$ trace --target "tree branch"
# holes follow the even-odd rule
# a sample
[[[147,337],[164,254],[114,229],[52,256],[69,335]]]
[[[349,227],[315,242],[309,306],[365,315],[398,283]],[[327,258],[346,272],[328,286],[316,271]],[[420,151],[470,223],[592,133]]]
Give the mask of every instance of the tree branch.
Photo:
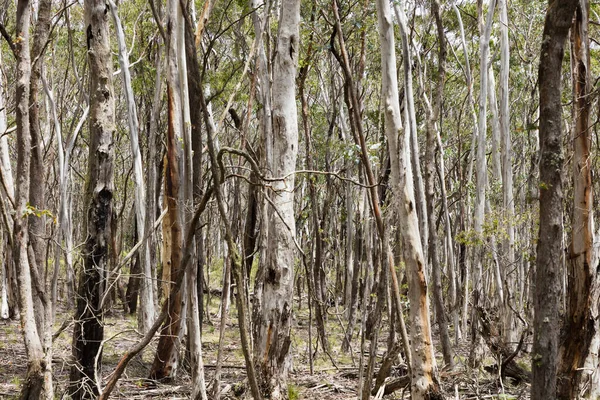
[[[13,41],[10,35],[6,30],[5,26],[1,23],[0,24],[0,32],[2,35],[6,40],[15,57],[16,57],[16,46]]]

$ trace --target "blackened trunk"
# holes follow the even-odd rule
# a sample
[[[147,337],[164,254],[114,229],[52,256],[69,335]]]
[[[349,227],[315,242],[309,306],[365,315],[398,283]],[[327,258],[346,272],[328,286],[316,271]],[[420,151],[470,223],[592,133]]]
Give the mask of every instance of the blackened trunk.
[[[540,122],[540,210],[539,233],[535,279],[534,310],[534,340],[532,358],[532,377],[531,396],[532,400],[551,400],[556,398],[556,384],[559,338],[559,317],[563,251],[562,247],[563,227],[563,198],[561,173],[563,168],[561,102],[562,65],[565,41],[570,28],[578,0],[550,0],[546,15],[540,57],[539,74]]]

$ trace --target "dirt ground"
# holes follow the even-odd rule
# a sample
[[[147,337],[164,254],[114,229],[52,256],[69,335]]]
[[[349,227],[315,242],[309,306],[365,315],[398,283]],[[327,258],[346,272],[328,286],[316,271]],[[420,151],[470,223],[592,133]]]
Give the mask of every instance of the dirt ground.
[[[351,354],[340,352],[343,333],[342,321],[334,310],[328,319],[327,330],[331,348],[331,355],[336,365],[319,349],[313,361],[313,374],[310,374],[308,352],[308,314],[305,309],[295,313],[293,333],[293,371],[290,378],[289,390],[292,400],[301,399],[339,400],[357,398],[360,339],[355,337]],[[492,376],[483,369],[472,370],[466,367],[470,344],[466,342],[457,347],[456,366],[452,371],[440,371],[441,388],[448,399],[468,400],[473,399],[525,399],[529,397],[529,384],[513,386],[508,381],[501,385],[497,376]],[[133,359],[111,398],[120,399],[188,399],[190,391],[190,380],[184,366],[180,371],[176,380],[170,384],[160,384],[146,381],[156,345],[156,339],[145,350],[140,358]],[[16,399],[26,370],[26,358],[19,321],[0,320],[0,399]],[[245,390],[245,371],[243,357],[239,342],[234,308],[231,308],[226,326],[223,362],[221,378],[222,399],[251,398]],[[105,378],[111,373],[122,354],[136,343],[140,336],[135,330],[135,316],[125,315],[119,310],[114,310],[105,318],[105,338],[111,338],[104,344],[103,357],[103,374]],[[212,298],[211,319],[203,324],[203,352],[206,380],[211,386],[214,373],[218,347],[219,329],[218,308],[219,298]],[[53,362],[56,398],[64,398],[70,363],[71,328],[67,328],[55,342]],[[409,399],[409,392],[407,388],[384,397],[390,399]],[[386,348],[387,332],[381,332],[378,359],[383,356]],[[55,330],[71,315],[58,314]],[[392,369],[392,376],[401,374],[402,368]],[[493,358],[483,360],[485,365],[493,364]],[[313,343],[317,332],[313,327]],[[438,366],[443,363],[438,358]]]

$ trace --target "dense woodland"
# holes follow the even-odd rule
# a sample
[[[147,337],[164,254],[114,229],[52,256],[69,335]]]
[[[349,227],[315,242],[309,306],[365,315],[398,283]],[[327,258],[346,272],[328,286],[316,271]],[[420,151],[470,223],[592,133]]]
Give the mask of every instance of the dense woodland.
[[[585,0],[391,1],[285,0],[0,0],[0,315],[0,398],[41,399],[175,398],[330,399],[406,398],[419,399],[530,398],[536,400],[600,398],[600,231],[596,232],[599,150],[600,2]]]

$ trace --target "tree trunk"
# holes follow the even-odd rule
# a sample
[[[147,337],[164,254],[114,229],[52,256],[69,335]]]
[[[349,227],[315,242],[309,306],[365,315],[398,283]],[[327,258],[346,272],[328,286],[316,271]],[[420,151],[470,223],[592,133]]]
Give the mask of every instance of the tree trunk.
[[[113,137],[115,132],[111,53],[110,52],[108,16],[105,12],[105,2],[100,0],[86,0],[84,5],[87,37],[87,49],[90,77],[89,160],[85,207],[86,211],[85,228],[84,266],[79,282],[77,304],[73,334],[73,354],[76,364],[71,368],[70,381],[70,394],[75,399],[93,398],[98,395],[101,375],[101,343],[104,334],[102,302],[106,287],[106,272],[109,268],[109,248],[111,241],[111,229],[113,190],[113,162],[114,158]]]
[[[439,48],[438,59],[438,74],[436,82],[434,106],[430,107],[426,101],[426,111],[428,115],[427,130],[425,177],[429,239],[429,257],[432,267],[433,295],[436,319],[439,329],[443,355],[446,366],[451,369],[453,368],[453,355],[448,328],[448,320],[444,306],[442,283],[442,269],[434,210],[435,190],[435,155],[437,144],[437,125],[441,113],[445,81],[446,45],[438,0],[432,0],[431,4],[437,28]],[[427,98],[426,94],[422,95]]]
[[[134,201],[137,237],[144,241],[138,253],[141,274],[139,280],[140,309],[138,313],[138,329],[142,332],[146,332],[153,323],[156,316],[156,311],[154,307],[154,295],[152,278],[150,251],[147,240],[144,240],[147,214],[146,213],[146,193],[139,140],[139,126],[137,114],[137,107],[135,101],[131,79],[128,50],[125,41],[125,36],[115,3],[109,0],[110,8],[116,31],[122,82],[126,100],[129,132],[135,183]]]
[[[163,249],[163,280],[167,271],[170,279],[178,274],[181,266],[181,254],[182,234],[179,205],[180,195],[180,156],[179,152],[183,129],[182,124],[182,109],[180,93],[180,83],[178,57],[178,22],[182,11],[178,0],[169,0],[167,4],[167,90],[168,124],[167,134],[164,199],[168,208],[167,216],[163,222],[163,231],[167,233]],[[179,333],[181,325],[182,297],[181,291],[173,291],[171,287],[166,290],[164,294],[165,301],[170,301],[171,291],[177,297],[161,329],[161,333],[153,364],[150,373],[150,378],[157,380],[170,380],[176,376],[179,358],[178,346],[179,342]]]
[[[539,230],[535,278],[534,311],[534,339],[532,357],[532,377],[531,396],[532,400],[554,400],[557,395],[557,369],[559,341],[559,319],[563,249],[562,243],[563,233],[563,209],[562,170],[564,158],[562,150],[562,110],[561,97],[562,65],[565,43],[578,1],[574,0],[555,0],[550,2],[546,13],[538,76],[540,109],[539,127],[540,141],[540,179],[539,183],[540,195]]]
[[[395,49],[391,10],[388,1],[378,0],[377,5],[381,43],[382,83],[385,105],[385,132],[389,147],[391,170],[390,180],[395,200],[392,204],[398,210],[398,225],[403,227],[401,231],[403,254],[409,286],[410,311],[409,316],[411,322],[410,337],[411,341],[410,346],[411,395],[414,400],[440,398],[436,374],[436,366],[431,335],[427,278],[416,209],[411,164],[406,147],[399,140],[402,127],[398,91]],[[405,67],[410,63],[408,48],[409,48],[406,20],[403,9],[396,5],[396,11],[400,27]],[[405,69],[405,79],[413,79],[407,73]]]
[[[190,270],[188,282],[188,333],[193,385],[192,399],[200,399],[204,400],[207,398],[201,342],[202,320],[202,280],[204,263],[201,244],[202,232],[200,229],[195,236],[195,244],[192,254],[197,258],[193,260],[196,267]],[[202,114],[199,107],[190,107],[190,128],[188,140],[185,144],[187,172],[190,175],[186,177],[186,200],[191,203],[200,198],[202,180],[201,135]],[[197,57],[193,29],[186,10],[184,39],[187,80],[189,89],[187,98],[181,99],[191,105],[201,104],[200,97],[202,89],[200,68]],[[209,15],[204,16],[207,20]],[[196,152],[200,153],[197,157]]]
[[[591,151],[592,136],[589,120],[591,108],[591,79],[588,29],[589,13],[589,0],[580,0],[575,13],[575,18],[571,31],[571,61],[573,81],[573,122],[572,139],[574,148],[573,159],[573,213],[568,276],[567,306],[561,341],[557,379],[558,399],[564,400],[580,398],[579,392],[584,376],[598,371],[584,371],[584,364],[588,355],[592,341],[597,334],[595,321],[599,316],[594,314],[594,306],[598,301],[597,294],[599,283],[597,269],[592,265],[593,223],[592,200]]]
[[[406,122],[409,132],[409,136],[410,150],[409,151],[411,167],[413,171],[414,181],[414,189],[416,200],[417,214],[419,222],[419,232],[424,253],[426,254],[429,241],[429,232],[427,220],[427,210],[425,194],[425,187],[422,176],[417,133],[417,123],[415,110],[413,84],[412,81],[412,69],[409,39],[407,27],[402,28],[402,23],[400,23],[402,42],[403,64],[405,92],[406,113],[407,117]],[[394,9],[398,20],[404,14],[403,5],[395,4]]]
[[[503,201],[506,225],[506,238],[503,244],[506,263],[509,267],[504,272],[505,286],[506,284],[505,309],[509,304],[516,305],[516,294],[523,295],[515,289],[515,275],[509,272],[515,264],[515,229],[513,220],[515,212],[513,189],[512,142],[510,128],[509,101],[509,83],[510,57],[509,48],[508,25],[507,0],[499,0],[500,16],[500,30],[501,34],[500,41],[501,50],[500,59],[500,99],[499,116],[501,141],[502,169]],[[518,334],[514,328],[515,317],[512,312],[506,312],[504,324],[505,328],[505,343],[515,342]]]
[[[44,49],[49,35],[52,2],[48,0],[41,0],[38,5],[37,20],[34,33],[32,51],[33,62],[31,68],[31,76],[30,109],[29,113],[31,137],[31,152],[29,205],[34,208],[39,215],[35,215],[28,219],[30,243],[34,253],[38,276],[42,277],[49,276],[44,273],[46,264],[46,218],[42,211],[46,208],[45,199],[45,190],[46,186],[43,153],[44,153],[40,120],[40,105],[39,97],[41,90],[41,81]],[[51,327],[52,321],[45,321],[45,306],[38,294],[34,294],[34,305],[36,313],[36,322],[40,333],[45,331],[47,322]],[[46,285],[45,280],[39,284]]]
[[[273,183],[272,202],[275,211],[270,210],[267,219],[269,234],[267,245],[267,257],[265,261],[264,280],[255,284],[262,285],[261,314],[256,322],[258,334],[255,338],[255,360],[258,364],[259,383],[264,395],[274,399],[287,398],[287,376],[291,365],[290,352],[291,340],[290,338],[295,251],[294,174],[298,149],[298,133],[295,82],[300,46],[299,26],[300,22],[300,0],[282,0],[278,37],[274,63],[272,93],[273,105],[273,159],[272,172],[273,176],[286,178]]]
[[[15,309],[17,304],[16,295],[12,294],[16,288],[9,283],[10,269],[13,268],[12,257],[9,256],[8,242],[12,242],[12,230],[13,220],[8,216],[6,203],[14,201],[14,185],[11,167],[7,135],[0,136],[0,175],[4,184],[0,186],[0,203],[2,206],[2,213],[8,217],[4,222],[5,226],[7,232],[3,232],[1,236],[3,243],[3,247],[7,249],[4,260],[2,260],[2,280],[0,283],[1,290],[0,295],[0,318],[5,319],[12,316],[11,310]],[[0,132],[5,132],[7,128],[3,78],[0,76]],[[0,52],[0,64],[2,64],[2,52]],[[6,236],[11,237],[7,242]]]
[[[30,89],[31,63],[29,43],[29,33],[31,10],[30,0],[20,0],[17,4],[16,32],[21,39],[16,44],[17,71],[16,92],[16,116],[17,128],[16,137],[17,159],[17,178],[15,196],[15,205],[13,251],[14,262],[16,267],[19,299],[20,316],[26,352],[28,357],[26,378],[22,388],[20,398],[25,400],[30,399],[53,399],[51,366],[51,352],[48,348],[50,357],[46,357],[41,339],[44,332],[39,330],[35,319],[34,302],[41,293],[37,273],[36,259],[28,257],[29,232],[28,227],[30,184],[31,133],[30,118]]]

